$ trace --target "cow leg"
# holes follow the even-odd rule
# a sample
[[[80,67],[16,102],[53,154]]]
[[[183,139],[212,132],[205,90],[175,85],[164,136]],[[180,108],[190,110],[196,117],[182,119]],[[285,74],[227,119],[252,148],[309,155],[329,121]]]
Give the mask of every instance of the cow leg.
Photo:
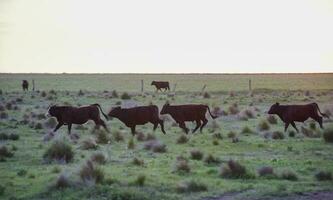
[[[131,128],[131,132],[133,136],[134,136],[136,132],[135,129],[135,125],[134,125],[129,128]]]
[[[152,124],[154,124],[153,131],[155,131],[158,126],[158,123],[156,122],[154,123]]]
[[[68,134],[70,135],[71,134],[71,130],[72,124],[70,122],[68,125]]]
[[[200,126],[200,131],[201,133],[203,128],[208,122],[208,121],[205,117],[203,120],[202,118],[203,123],[201,127]]]
[[[201,125],[201,121],[200,120],[196,120],[196,125],[195,129],[193,129],[192,133],[194,133]]]
[[[310,117],[313,119],[318,122],[321,128],[322,130],[323,128],[323,124],[322,126],[323,120],[324,119],[320,116],[313,116],[315,117]]]
[[[289,122],[287,122],[286,121],[285,126],[284,132],[286,132],[289,125]]]
[[[299,131],[296,126],[295,123],[296,122],[291,122],[291,124],[297,132],[298,134],[299,132]]]
[[[58,123],[53,131],[54,132],[55,132],[64,124],[62,123]]]
[[[165,134],[166,134],[165,130],[164,129],[164,121],[163,120],[159,120],[159,123],[161,127],[162,132]]]
[[[179,127],[183,129],[184,130],[186,134],[188,134],[189,130],[186,126],[184,122],[179,122]]]

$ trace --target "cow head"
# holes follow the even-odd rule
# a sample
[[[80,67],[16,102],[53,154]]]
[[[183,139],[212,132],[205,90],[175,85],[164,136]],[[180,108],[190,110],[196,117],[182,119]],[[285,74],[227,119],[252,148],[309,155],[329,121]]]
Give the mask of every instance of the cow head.
[[[268,112],[268,114],[277,114],[278,113],[278,109],[280,104],[278,103],[274,103],[276,104],[273,104],[270,108]]]
[[[153,81],[152,80],[151,85],[155,85],[155,81]]]
[[[170,105],[169,103],[165,103],[167,104],[163,104],[165,105],[163,106],[161,111],[160,114],[168,114],[169,113],[169,109]]]
[[[51,105],[48,109],[47,113],[44,115],[47,117],[56,117],[57,110],[56,112],[57,109],[57,106],[55,105]]]
[[[119,106],[115,107],[113,107],[108,114],[108,116],[112,118],[113,117],[118,117],[120,115],[121,111],[121,107]]]

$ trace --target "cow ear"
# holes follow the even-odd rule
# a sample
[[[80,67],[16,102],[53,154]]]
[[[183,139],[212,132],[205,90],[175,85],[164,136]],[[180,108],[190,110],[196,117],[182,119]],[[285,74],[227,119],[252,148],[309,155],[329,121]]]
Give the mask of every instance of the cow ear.
[[[280,105],[277,101],[276,104],[278,107]]]

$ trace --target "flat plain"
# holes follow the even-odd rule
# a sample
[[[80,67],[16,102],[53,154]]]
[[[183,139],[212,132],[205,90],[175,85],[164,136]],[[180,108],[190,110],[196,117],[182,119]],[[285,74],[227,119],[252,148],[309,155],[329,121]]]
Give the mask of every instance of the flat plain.
[[[333,74],[0,74],[1,99],[0,104],[0,199],[172,199],[281,199],[285,198],[296,199],[315,193],[332,196],[333,181],[329,174],[333,172],[333,144],[324,140],[322,135],[333,127],[332,117],[324,120],[324,131],[312,120],[296,124],[301,131],[297,133],[290,127],[284,134],[281,119],[267,115],[268,108],[276,102],[283,104],[301,104],[317,102],[322,112],[328,114],[333,113]],[[151,124],[136,127],[138,134],[133,137],[129,129],[117,119],[108,120],[107,125],[112,133],[107,133],[102,130],[95,130],[94,124],[90,122],[82,126],[74,126],[70,137],[67,133],[67,127],[63,126],[56,134],[51,134],[56,120],[44,117],[48,107],[53,104],[78,106],[99,103],[105,113],[118,104],[124,107],[155,104],[161,109],[165,102],[173,104],[197,103],[208,105],[218,118],[214,120],[207,116],[209,122],[202,132],[185,134],[169,116],[161,116],[164,120],[167,134],[163,134],[159,128],[153,133]],[[73,156],[67,163],[65,159],[46,159],[47,152],[57,141],[70,148]],[[150,84],[152,80],[170,81],[171,91],[157,92]],[[28,80],[30,84],[29,91],[23,92],[21,86],[22,79]],[[83,170],[89,159],[93,165],[92,174]],[[31,80],[35,81],[35,91],[31,91]],[[187,127],[194,129],[195,123],[187,123]],[[97,154],[103,162],[96,161]],[[141,80],[145,82],[141,92]],[[248,91],[250,79],[252,91]]]

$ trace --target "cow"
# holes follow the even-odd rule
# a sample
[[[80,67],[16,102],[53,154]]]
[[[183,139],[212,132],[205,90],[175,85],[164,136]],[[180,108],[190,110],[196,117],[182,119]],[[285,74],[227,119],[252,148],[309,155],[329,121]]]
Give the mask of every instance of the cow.
[[[178,123],[180,128],[184,130],[187,135],[189,131],[185,124],[186,121],[195,121],[197,126],[193,129],[192,133],[194,133],[200,126],[200,132],[202,132],[203,127],[207,124],[208,120],[206,118],[206,113],[208,109],[210,116],[214,119],[218,117],[213,115],[207,105],[200,104],[194,105],[196,104],[176,105],[171,105],[167,102],[163,107],[160,113],[161,114],[170,114],[173,119]]]
[[[154,85],[156,87],[156,91],[161,90],[159,91],[163,91],[160,89],[164,89],[164,91],[165,91],[169,90],[170,92],[169,82],[165,81],[153,81],[152,80],[151,85]]]
[[[303,122],[307,120],[309,118],[311,118],[318,122],[321,128],[323,129],[323,124],[322,126],[323,118],[324,117],[329,118],[329,116],[321,112],[317,103],[313,103],[302,105],[281,105],[278,103],[274,103],[270,108],[268,112],[268,114],[274,114],[278,115],[281,120],[285,123],[285,127],[284,131],[286,132],[286,131],[290,123],[298,133],[299,131],[294,123],[297,122]]]
[[[96,126],[102,125],[107,132],[109,132],[109,131],[105,123],[100,117],[99,109],[103,115],[106,119],[108,119],[107,115],[103,112],[100,105],[98,104],[90,104],[92,105],[78,107],[66,106],[60,106],[54,105],[49,108],[46,114],[47,117],[54,117],[57,119],[58,123],[53,131],[54,132],[55,132],[63,125],[67,125],[68,127],[68,135],[69,133],[70,135],[71,131],[72,124],[83,124],[87,122],[89,120],[93,120]]]
[[[153,130],[155,131],[159,123],[162,131],[165,135],[166,133],[164,129],[164,122],[159,117],[159,111],[157,106],[155,105],[151,105],[149,106],[139,106],[131,108],[122,108],[119,106],[112,108],[108,114],[108,116],[112,118],[113,117],[118,119],[123,122],[126,126],[131,128],[131,132],[134,136],[136,132],[135,129],[136,125],[141,125],[145,124],[149,122],[153,124],[154,125]]]
[[[22,83],[22,87],[23,91],[27,90],[28,91],[29,84],[27,80],[23,80]]]

